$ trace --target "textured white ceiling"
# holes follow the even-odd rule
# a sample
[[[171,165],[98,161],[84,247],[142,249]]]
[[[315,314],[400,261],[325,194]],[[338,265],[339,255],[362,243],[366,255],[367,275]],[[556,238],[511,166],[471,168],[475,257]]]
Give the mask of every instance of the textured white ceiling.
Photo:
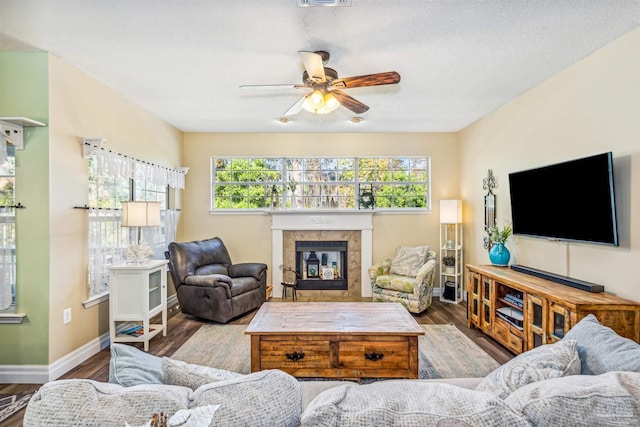
[[[426,132],[459,130],[640,25],[640,0],[353,0],[351,7],[298,8],[295,0],[56,0],[0,0],[0,50],[20,50],[28,46],[49,52],[67,61],[181,130],[209,132]],[[298,50],[328,50],[332,56],[327,66],[335,68],[341,77],[396,70],[403,78],[398,85],[348,89],[347,93],[371,107],[357,126],[347,120],[355,115],[342,107],[328,116],[317,116],[303,111],[285,125],[276,120],[305,92],[299,89],[261,90],[239,90],[242,84],[301,83],[303,69]]]

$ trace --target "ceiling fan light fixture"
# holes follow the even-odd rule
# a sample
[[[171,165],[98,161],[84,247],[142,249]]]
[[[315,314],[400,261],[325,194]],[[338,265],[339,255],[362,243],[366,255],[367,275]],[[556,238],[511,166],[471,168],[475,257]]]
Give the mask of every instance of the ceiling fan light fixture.
[[[307,95],[303,104],[302,105],[302,109],[314,114],[319,114],[321,115],[328,114],[334,111],[341,105],[334,95],[329,92],[316,89],[311,94]]]
[[[332,111],[333,111],[339,107],[340,105],[339,101],[336,98],[331,92],[327,92],[325,95],[324,100],[326,107]]]

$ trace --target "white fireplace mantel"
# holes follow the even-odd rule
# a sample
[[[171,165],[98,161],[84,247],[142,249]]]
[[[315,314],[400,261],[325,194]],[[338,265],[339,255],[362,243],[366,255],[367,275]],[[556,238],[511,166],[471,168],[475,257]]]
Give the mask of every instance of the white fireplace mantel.
[[[334,210],[294,211],[271,211],[272,223],[272,273],[273,295],[280,298],[282,294],[281,284],[284,273],[277,267],[283,264],[283,230],[356,230],[361,231],[361,297],[368,297],[372,295],[370,286],[364,285],[369,283],[368,278],[368,267],[372,265],[372,232],[373,228],[372,221],[373,211],[343,211],[332,209]]]

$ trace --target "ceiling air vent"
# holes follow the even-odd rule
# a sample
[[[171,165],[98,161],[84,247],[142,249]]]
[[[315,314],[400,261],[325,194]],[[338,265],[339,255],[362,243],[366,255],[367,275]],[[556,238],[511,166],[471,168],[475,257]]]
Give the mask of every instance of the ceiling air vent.
[[[350,7],[352,4],[352,0],[297,0],[297,7],[316,7],[320,6],[339,7]]]

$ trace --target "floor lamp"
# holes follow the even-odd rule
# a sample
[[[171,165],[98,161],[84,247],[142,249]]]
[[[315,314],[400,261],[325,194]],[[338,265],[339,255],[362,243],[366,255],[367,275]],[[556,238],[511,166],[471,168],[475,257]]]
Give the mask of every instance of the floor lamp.
[[[143,262],[150,258],[153,253],[153,249],[146,243],[142,237],[142,227],[161,226],[160,215],[160,202],[132,201],[121,202],[122,210],[122,218],[121,225],[124,227],[137,227],[137,242],[128,246],[127,251],[127,259],[137,262]]]

